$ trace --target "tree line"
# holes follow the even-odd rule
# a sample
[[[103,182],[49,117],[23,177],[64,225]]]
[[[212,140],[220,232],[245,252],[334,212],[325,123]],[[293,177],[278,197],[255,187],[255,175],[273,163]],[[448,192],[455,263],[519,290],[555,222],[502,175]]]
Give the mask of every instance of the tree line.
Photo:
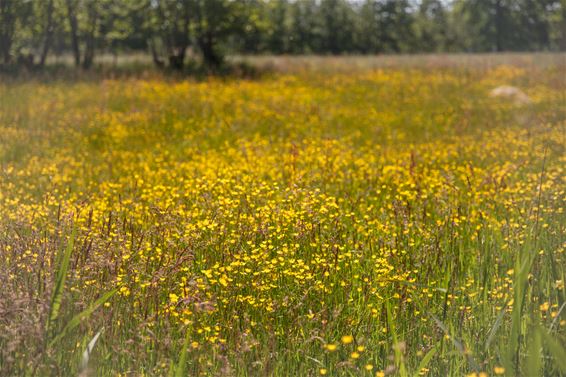
[[[150,53],[156,66],[182,69],[189,56],[198,56],[206,66],[221,66],[225,54],[353,54],[518,51],[566,51],[566,0],[278,0],[0,0],[0,64],[43,67],[50,57],[71,53],[76,66],[86,69],[91,67],[97,54],[115,54],[142,51]]]

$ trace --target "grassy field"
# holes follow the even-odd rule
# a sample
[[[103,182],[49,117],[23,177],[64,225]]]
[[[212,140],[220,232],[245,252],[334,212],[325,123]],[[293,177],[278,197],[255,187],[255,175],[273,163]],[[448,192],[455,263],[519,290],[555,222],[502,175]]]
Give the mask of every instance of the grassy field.
[[[337,59],[317,62],[250,80],[233,79],[179,80],[156,76],[115,80],[7,80],[0,89],[0,375],[185,376],[566,376],[565,223],[566,68],[563,55],[544,58],[510,55],[491,64],[471,64],[466,56],[441,64],[431,56],[428,64],[356,64],[344,57],[335,69]],[[488,96],[499,85],[515,85],[531,98],[527,104]]]

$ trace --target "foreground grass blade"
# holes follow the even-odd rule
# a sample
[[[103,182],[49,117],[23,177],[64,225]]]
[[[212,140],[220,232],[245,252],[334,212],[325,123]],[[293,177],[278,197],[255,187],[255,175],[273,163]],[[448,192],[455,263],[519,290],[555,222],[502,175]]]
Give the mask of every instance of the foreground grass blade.
[[[530,273],[534,260],[534,255],[527,254],[523,262],[519,252],[515,261],[513,290],[514,294],[514,298],[513,307],[511,315],[511,321],[510,346],[508,350],[507,360],[514,365],[516,374],[520,371],[520,361],[521,340],[524,336],[522,329],[523,323],[526,319],[523,315],[528,285],[528,274]]]
[[[189,333],[187,332],[180,355],[178,363],[176,365],[172,363],[169,372],[169,376],[174,377],[182,377],[187,376],[185,372],[188,352],[189,342]]]
[[[527,374],[529,376],[537,376],[541,375],[542,363],[541,353],[542,347],[541,335],[537,328],[532,333],[532,335],[528,347],[528,356],[526,364]]]
[[[446,325],[435,316],[431,316],[441,330],[442,329],[445,334],[449,337],[454,346],[458,351],[468,362],[475,371],[478,372],[480,371],[480,367],[471,354],[465,349],[464,345],[453,336],[448,329]]]
[[[562,374],[566,373],[566,349],[554,338],[544,330],[540,327],[538,332],[539,332],[543,339],[544,339],[545,347],[549,352],[553,359],[553,362]]]
[[[76,229],[73,229],[63,254],[59,261],[59,266],[57,272],[55,284],[52,295],[50,305],[50,309],[47,324],[47,332],[51,331],[54,323],[58,316],[61,305],[68,270],[70,262],[70,258],[73,250],[76,233]]]
[[[425,368],[426,368],[436,353],[437,351],[437,346],[435,346],[431,349],[430,349],[420,362],[418,367],[412,377],[416,377],[420,376],[420,372]]]
[[[49,344],[49,346],[52,346],[59,341],[70,331],[79,325],[82,321],[88,317],[101,305],[108,301],[117,291],[117,289],[113,289],[103,295],[93,303],[86,309],[72,318],[66,325],[59,334],[54,337]]]
[[[394,319],[392,315],[390,303],[388,300],[386,305],[387,313],[387,317],[388,323],[392,336],[394,350],[395,356],[395,361],[399,370],[399,376],[403,377],[409,376],[408,375],[404,361],[404,357],[401,350],[399,346],[399,341],[397,335]]]
[[[90,356],[103,330],[104,329],[100,329],[90,341],[85,349],[83,353],[81,362],[80,367],[80,373],[82,373],[87,370],[89,359],[90,361]]]
[[[485,350],[488,351],[491,344],[497,332],[503,321],[509,302],[506,302],[501,309],[497,317],[495,322],[491,328],[489,332],[488,337],[485,344]]]

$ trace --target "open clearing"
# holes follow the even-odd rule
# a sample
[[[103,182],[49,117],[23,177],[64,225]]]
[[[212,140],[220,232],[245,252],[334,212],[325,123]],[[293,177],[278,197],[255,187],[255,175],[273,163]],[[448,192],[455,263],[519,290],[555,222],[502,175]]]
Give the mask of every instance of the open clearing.
[[[315,69],[322,64],[270,74],[256,80],[219,79],[182,81],[156,77],[95,81],[18,81],[0,84],[0,370],[1,375],[76,375],[82,370],[95,375],[341,376],[426,375],[566,375],[566,332],[564,239],[566,88],[564,54],[540,65],[532,54],[514,64],[514,55],[494,64],[417,64],[382,67],[356,65],[356,69]],[[530,98],[528,104],[488,96],[494,88],[504,85],[516,86]]]

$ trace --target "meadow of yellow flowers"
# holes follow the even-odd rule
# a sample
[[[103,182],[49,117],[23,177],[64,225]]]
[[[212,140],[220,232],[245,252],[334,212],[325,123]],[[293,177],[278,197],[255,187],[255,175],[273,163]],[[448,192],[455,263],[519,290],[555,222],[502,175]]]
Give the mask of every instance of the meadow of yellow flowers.
[[[271,74],[255,80],[209,79],[204,81],[145,78],[96,81],[12,81],[0,86],[0,375],[185,376],[495,376],[557,376],[566,374],[565,241],[565,187],[566,66],[558,64],[543,66],[443,67],[360,69],[349,72],[306,71]],[[527,105],[488,96],[499,85],[516,85],[531,98]]]

